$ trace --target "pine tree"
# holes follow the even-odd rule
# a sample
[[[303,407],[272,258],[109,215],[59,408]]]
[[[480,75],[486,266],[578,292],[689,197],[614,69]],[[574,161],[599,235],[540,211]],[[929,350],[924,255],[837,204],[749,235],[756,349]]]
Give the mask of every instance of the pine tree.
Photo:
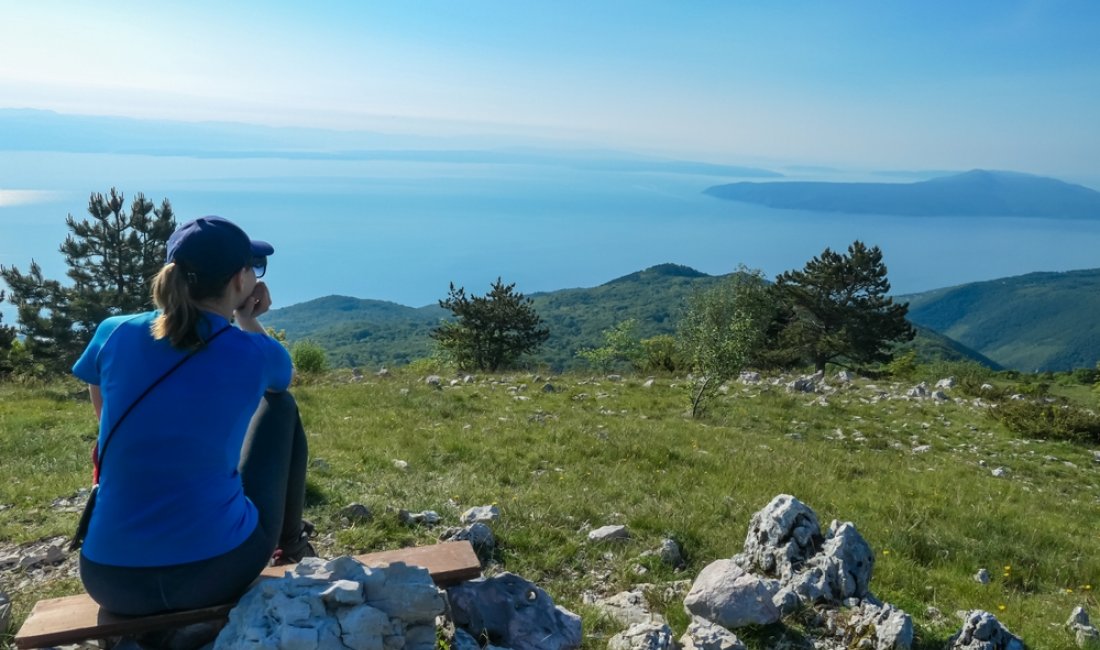
[[[166,244],[176,225],[170,203],[165,199],[158,210],[142,193],[135,194],[127,214],[123,195],[112,187],[107,196],[94,192],[89,199],[88,212],[92,219],[77,221],[71,214],[65,219],[70,232],[60,249],[69,268],[67,275],[72,281],[70,314],[82,339],[88,338],[98,324],[108,316],[151,309],[150,281],[165,262]]]
[[[440,306],[452,312],[456,320],[443,323],[430,334],[441,348],[455,360],[461,368],[494,371],[514,364],[522,355],[538,348],[549,336],[549,330],[541,326],[541,320],[532,305],[532,301],[514,290],[515,284],[504,285],[499,277],[485,296],[467,295],[462,287],[456,288],[451,282],[447,299],[438,301]]]
[[[13,369],[11,361],[11,350],[16,339],[16,331],[14,327],[2,324],[3,314],[0,312],[0,378],[9,374]],[[0,305],[4,302],[6,295],[4,291],[0,291]]]
[[[142,311],[151,307],[150,281],[165,261],[167,241],[176,226],[170,203],[164,199],[159,210],[139,192],[126,212],[124,195],[113,188],[106,194],[92,193],[87,209],[92,219],[79,220],[68,214],[66,222],[70,232],[59,248],[68,267],[69,286],[44,277],[39,265],[32,260],[29,272],[24,274],[16,267],[0,267],[0,277],[9,286],[8,300],[17,307],[18,333],[24,335],[23,348],[31,368],[23,369],[33,374],[67,372],[102,320],[111,315]]]
[[[0,275],[9,287],[8,300],[17,307],[18,332],[24,336],[23,347],[31,366],[18,369],[25,374],[35,376],[65,372],[75,360],[81,346],[75,335],[72,320],[69,316],[70,294],[59,282],[45,278],[38,263],[32,260],[28,273],[24,274],[14,267],[8,268],[0,267]]]
[[[777,277],[776,290],[788,311],[787,323],[779,337],[781,347],[792,351],[822,371],[829,362],[860,364],[889,361],[891,343],[912,340],[916,333],[906,318],[908,304],[895,304],[888,294],[890,287],[881,251],[877,246],[869,248],[858,240],[849,246],[847,254],[836,253],[828,248],[819,256],[810,260],[802,270],[784,272]]]

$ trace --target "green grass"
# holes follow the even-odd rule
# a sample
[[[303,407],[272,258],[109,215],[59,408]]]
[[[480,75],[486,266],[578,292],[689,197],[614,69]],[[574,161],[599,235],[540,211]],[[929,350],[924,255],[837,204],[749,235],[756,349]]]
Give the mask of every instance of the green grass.
[[[877,554],[872,592],[912,614],[922,648],[939,648],[960,625],[953,612],[971,607],[991,610],[1032,648],[1073,649],[1073,638],[1058,627],[1078,603],[1097,613],[1092,587],[1100,588],[1100,486],[1089,446],[1016,439],[985,413],[966,405],[887,401],[871,404],[866,381],[829,397],[827,407],[813,404],[817,396],[787,395],[781,388],[736,386],[712,405],[705,420],[687,420],[688,386],[681,379],[661,378],[653,389],[641,388],[642,377],[613,382],[572,375],[551,379],[559,392],[544,393],[530,375],[515,374],[511,384],[480,382],[438,391],[400,370],[395,377],[350,383],[350,372],[336,372],[295,389],[310,439],[312,460],[307,515],[334,537],[319,550],[329,556],[435,542],[440,530],[399,524],[395,509],[436,509],[451,526],[467,506],[497,503],[503,516],[493,527],[500,545],[495,570],[510,570],[538,583],[560,604],[584,616],[586,648],[603,648],[617,627],[581,603],[584,591],[615,591],[639,583],[692,579],[708,562],[740,552],[750,516],[778,493],[791,493],[815,509],[825,527],[832,518],[853,521]],[[0,494],[0,543],[9,545],[72,532],[77,514],[53,512],[52,499],[69,495],[89,480],[90,407],[77,385],[66,383],[41,390],[0,384],[0,447],[6,472]],[[681,573],[647,560],[645,576],[635,574],[636,557],[668,535],[681,542],[689,566]],[[20,591],[11,573],[2,575],[14,601],[17,627],[36,598],[80,590],[73,581]],[[594,546],[586,541],[586,530],[611,523],[627,524],[633,540],[614,546]],[[341,524],[339,511],[352,501],[367,504],[375,514],[373,522]],[[679,635],[687,623],[680,599],[654,598]],[[768,647],[770,639],[799,632],[775,626],[745,634],[754,647]],[[970,577],[983,566],[993,575],[992,585],[980,586]],[[989,470],[1000,465],[1012,470],[1009,479],[994,479]],[[942,625],[925,613],[933,605],[948,617]],[[933,446],[926,454],[911,453],[920,443]],[[394,459],[408,461],[408,470],[395,468]]]

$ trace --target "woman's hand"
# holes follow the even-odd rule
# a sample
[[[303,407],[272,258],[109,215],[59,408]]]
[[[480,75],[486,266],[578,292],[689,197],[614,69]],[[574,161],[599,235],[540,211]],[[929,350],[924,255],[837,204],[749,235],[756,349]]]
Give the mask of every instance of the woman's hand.
[[[270,294],[266,284],[261,281],[256,284],[252,292],[234,311],[235,318],[242,328],[251,331],[257,331],[249,325],[258,325],[254,320],[268,311],[272,303]],[[258,331],[263,331],[261,326]]]

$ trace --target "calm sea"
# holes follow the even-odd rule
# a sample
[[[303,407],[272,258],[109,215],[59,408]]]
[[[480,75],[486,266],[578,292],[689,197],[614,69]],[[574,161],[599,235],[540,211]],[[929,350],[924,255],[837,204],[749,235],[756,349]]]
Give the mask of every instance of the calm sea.
[[[729,272],[741,262],[770,276],[800,266],[827,246],[844,249],[855,238],[882,247],[895,294],[1032,272],[1100,267],[1100,222],[1006,218],[930,218],[838,215],[774,210],[710,198],[701,193],[707,186],[739,179],[691,175],[584,171],[545,165],[494,165],[250,159],[211,159],[97,154],[1,153],[0,158],[0,264],[25,267],[33,257],[49,275],[61,277],[65,270],[56,249],[66,234],[65,215],[84,216],[89,193],[116,186],[130,196],[139,190],[156,202],[168,197],[180,220],[216,213],[239,222],[253,237],[270,240],[276,247],[267,278],[279,307],[332,293],[421,306],[444,296],[450,281],[481,294],[498,275],[527,293],[598,284],[657,263],[676,262],[713,274]]]

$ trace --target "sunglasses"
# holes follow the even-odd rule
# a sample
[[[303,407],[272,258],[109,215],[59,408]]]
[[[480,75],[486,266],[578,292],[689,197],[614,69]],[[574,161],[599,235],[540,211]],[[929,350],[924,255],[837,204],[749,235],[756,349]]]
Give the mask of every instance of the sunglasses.
[[[262,278],[266,272],[267,264],[267,256],[256,256],[258,257],[253,257],[250,264],[255,273],[256,278]]]

